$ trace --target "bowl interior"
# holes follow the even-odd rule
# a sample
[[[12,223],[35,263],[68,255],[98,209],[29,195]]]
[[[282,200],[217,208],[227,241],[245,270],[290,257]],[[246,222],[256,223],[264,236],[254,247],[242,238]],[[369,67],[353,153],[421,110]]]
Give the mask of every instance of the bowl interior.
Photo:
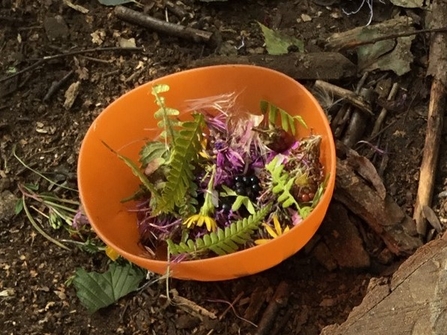
[[[132,203],[123,204],[121,200],[134,193],[138,188],[139,180],[123,162],[102,143],[104,142],[121,154],[137,162],[139,153],[144,143],[158,134],[154,113],[158,108],[151,93],[152,85],[162,83],[170,86],[170,91],[163,94],[167,106],[183,111],[187,106],[186,100],[202,98],[233,92],[239,93],[238,104],[253,112],[259,111],[260,100],[266,100],[282,108],[293,115],[301,115],[310,129],[299,128],[298,137],[307,136],[310,132],[322,135],[321,160],[325,168],[325,173],[330,175],[326,191],[319,204],[307,219],[286,234],[268,243],[224,256],[200,260],[182,262],[170,265],[171,277],[206,281],[231,279],[256,273],[272,267],[295,253],[304,246],[317,230],[326,212],[333,191],[335,176],[335,148],[330,128],[324,113],[314,98],[304,87],[294,80],[278,72],[254,66],[224,65],[197,69],[181,72],[158,79],[141,86],[124,95],[106,108],[91,125],[81,146],[78,165],[78,181],[81,200],[85,211],[93,227],[101,239],[120,253],[125,258],[151,271],[162,274],[166,272],[167,262],[150,259],[139,244],[139,237]]]

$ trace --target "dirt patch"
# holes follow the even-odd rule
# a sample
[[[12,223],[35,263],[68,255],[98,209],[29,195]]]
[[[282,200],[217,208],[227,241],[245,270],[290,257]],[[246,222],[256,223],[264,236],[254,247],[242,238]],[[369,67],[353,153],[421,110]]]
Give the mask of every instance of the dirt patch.
[[[17,184],[36,179],[11,155],[14,145],[22,159],[37,170],[60,175],[72,186],[76,187],[76,164],[79,147],[86,130],[103,109],[121,95],[149,80],[187,68],[192,61],[211,55],[252,55],[265,53],[264,42],[257,21],[298,37],[304,41],[308,52],[323,51],[323,42],[331,33],[343,31],[366,24],[369,14],[366,9],[348,18],[337,5],[330,7],[320,6],[311,1],[230,1],[221,3],[184,1],[186,12],[194,15],[181,22],[192,27],[218,33],[222,44],[217,48],[160,34],[120,21],[112,13],[112,9],[101,5],[95,0],[79,2],[90,11],[86,15],[53,0],[38,1],[4,0],[0,9],[0,60],[1,78],[28,67],[47,56],[94,48],[118,47],[122,41],[134,38],[138,50],[101,50],[44,61],[33,69],[11,79],[0,81],[0,175],[2,199],[19,195]],[[370,249],[373,259],[371,267],[363,270],[335,269],[331,272],[317,261],[314,254],[303,250],[276,267],[258,275],[228,282],[204,283],[172,281],[171,286],[183,296],[221,316],[231,302],[241,295],[237,303],[217,321],[203,323],[173,306],[164,309],[159,297],[165,290],[163,282],[121,299],[116,305],[89,316],[76,296],[74,288],[67,283],[77,267],[104,272],[109,259],[101,253],[90,255],[75,248],[71,251],[62,250],[51,244],[33,230],[24,215],[4,217],[1,222],[0,243],[0,291],[8,292],[0,298],[0,322],[7,334],[144,334],[212,334],[212,329],[219,334],[254,334],[255,328],[246,320],[248,307],[259,300],[259,308],[249,321],[258,323],[275,290],[283,279],[291,286],[287,308],[282,309],[274,326],[276,333],[317,335],[325,325],[344,322],[353,307],[360,303],[365,293],[369,278],[394,265],[389,261],[384,265],[377,260],[377,250]],[[426,56],[424,40],[418,37],[415,52],[418,56],[411,73],[400,78],[388,73],[394,81],[399,81],[406,90],[402,96],[402,107],[391,113],[379,141],[369,140],[388,152],[390,158],[383,176],[389,194],[411,215],[414,203],[425,130],[428,85],[425,81],[424,60]],[[166,14],[161,2],[142,1],[146,13],[163,20]],[[375,19],[386,19],[399,10],[378,3]],[[72,105],[67,106],[65,93],[70,86],[78,82],[78,90]],[[359,78],[353,78],[336,84],[352,89]],[[59,82],[65,77],[60,86],[49,98],[48,93],[53,82]],[[445,188],[445,171],[442,167],[438,192]],[[48,230],[57,238],[68,238],[66,232]],[[445,204],[441,199],[435,206],[445,215]],[[358,146],[360,153],[369,154],[369,146]],[[180,21],[171,13],[167,13],[172,22]],[[384,74],[374,74],[370,80],[378,80]],[[345,53],[348,58],[355,61],[355,54]],[[366,229],[364,235],[372,234]],[[312,82],[303,82],[310,87]]]

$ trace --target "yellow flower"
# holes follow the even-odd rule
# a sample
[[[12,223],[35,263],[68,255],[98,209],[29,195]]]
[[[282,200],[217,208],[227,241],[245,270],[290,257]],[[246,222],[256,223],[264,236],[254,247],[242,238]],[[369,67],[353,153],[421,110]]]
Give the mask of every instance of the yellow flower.
[[[204,203],[200,209],[199,213],[191,216],[182,223],[189,228],[196,226],[202,227],[205,222],[206,227],[208,231],[215,231],[217,228],[217,223],[210,215],[214,214],[213,193],[213,186],[216,169],[216,165],[213,165],[210,179],[208,185],[207,191],[205,194]]]
[[[208,231],[214,231],[217,229],[217,225],[214,219],[206,215],[199,213],[200,214],[195,214],[193,215],[183,222],[183,225],[186,225],[188,229],[189,228],[194,226],[198,226],[201,227],[205,223],[206,227]]]
[[[118,252],[109,246],[106,246],[105,251],[106,255],[113,261],[116,261],[120,255],[119,256]]]
[[[279,222],[277,215],[274,215],[273,217],[274,229],[269,225],[265,223],[263,223],[263,225],[267,232],[273,239],[276,238],[288,232],[290,229],[288,226],[283,230]],[[258,245],[267,243],[268,242],[272,240],[272,239],[259,239],[254,241],[254,243]]]

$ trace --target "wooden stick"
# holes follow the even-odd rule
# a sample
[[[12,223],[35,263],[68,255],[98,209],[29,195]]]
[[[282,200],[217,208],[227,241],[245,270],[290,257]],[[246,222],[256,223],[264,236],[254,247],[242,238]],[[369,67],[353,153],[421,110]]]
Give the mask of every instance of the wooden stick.
[[[256,54],[245,56],[214,56],[199,59],[188,64],[188,68],[192,68],[222,64],[251,64],[266,67],[284,73],[293,78],[302,80],[307,79],[312,80],[316,79],[329,80],[337,80],[346,78],[356,76],[357,72],[357,66],[340,53],[334,52],[317,52],[313,53],[290,53],[282,55],[274,55]]]
[[[440,142],[443,125],[443,120],[445,108],[447,77],[446,71],[447,65],[447,60],[445,56],[447,53],[447,38],[446,34],[437,33],[433,35],[430,46],[428,74],[434,77],[431,88],[426,134],[420,173],[418,189],[413,217],[416,223],[418,233],[422,236],[425,236],[427,228],[427,223],[422,211],[425,205],[430,207],[432,199],[437,166]],[[433,2],[431,26],[441,26],[447,22],[447,8],[445,0],[436,0]]]
[[[344,32],[332,34],[327,40],[326,48],[329,50],[337,51],[355,47],[362,45],[374,43],[383,40],[394,38],[397,32],[405,30],[408,31],[409,29],[414,30],[412,26],[414,20],[405,16],[401,16],[374,25],[355,28]]]
[[[290,289],[289,285],[283,280],[278,286],[272,299],[266,309],[259,324],[255,335],[264,335],[269,334],[269,332],[272,327],[275,320],[276,316],[281,308],[287,306]]]
[[[413,217],[416,222],[417,230],[420,235],[425,236],[427,227],[427,223],[423,214],[423,207],[431,205],[435,180],[441,135],[443,126],[443,117],[445,106],[446,89],[442,82],[435,78],[432,83],[431,90],[425,141],[422,161],[420,169],[420,174],[416,202]]]
[[[214,33],[167,22],[149,16],[137,11],[132,10],[126,7],[121,6],[117,6],[114,10],[115,15],[122,20],[136,24],[162,33],[196,42],[209,43],[213,45],[217,44],[215,38]]]
[[[386,108],[382,108],[377,118],[372,131],[371,136],[375,136],[379,132],[384,120],[385,120],[387,114],[387,110]],[[391,89],[387,98],[388,102],[394,99],[397,93],[399,88],[399,84],[395,83],[394,83]]]
[[[352,110],[352,105],[348,104],[344,104],[340,109],[337,114],[331,122],[331,126],[333,130],[335,138],[339,139],[343,132],[350,117]],[[358,94],[364,85],[369,73],[365,72],[359,81],[356,86],[355,93]]]
[[[370,103],[362,97],[354,92],[329,83],[321,80],[317,80],[314,85],[316,87],[320,89],[325,90],[334,96],[336,96],[344,99],[356,107],[360,110],[370,115],[374,115],[371,109]]]

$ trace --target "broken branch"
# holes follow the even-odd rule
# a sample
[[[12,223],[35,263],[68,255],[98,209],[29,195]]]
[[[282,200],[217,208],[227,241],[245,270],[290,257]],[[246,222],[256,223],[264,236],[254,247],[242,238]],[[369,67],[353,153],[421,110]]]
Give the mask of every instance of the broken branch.
[[[335,52],[317,52],[313,53],[290,53],[282,55],[269,55],[257,54],[245,56],[216,56],[199,59],[190,63],[187,67],[192,68],[207,66],[226,64],[249,64],[266,67],[283,73],[293,78],[302,80],[307,79],[312,80],[312,79],[335,80],[355,76],[357,72],[357,67],[348,59],[339,53]]]
[[[115,15],[122,20],[129,22],[169,35],[182,38],[196,42],[209,43],[215,46],[216,42],[214,37],[214,33],[196,29],[160,20],[122,6],[117,6],[114,11]]]
[[[443,120],[445,108],[447,77],[445,69],[447,68],[447,61],[445,57],[447,53],[447,35],[438,33],[432,36],[429,56],[430,64],[429,62],[428,75],[433,75],[433,80],[431,88],[426,131],[426,135],[420,172],[419,182],[417,195],[413,217],[416,222],[417,230],[421,236],[425,236],[427,227],[427,223],[424,217],[423,211],[424,206],[430,206],[432,199],[438,159],[439,149],[443,125]],[[432,17],[432,25],[437,26],[447,22],[447,7],[444,0],[435,0],[433,4]]]
[[[370,103],[366,101],[363,97],[351,91],[329,83],[321,80],[317,80],[314,84],[316,88],[327,91],[331,95],[342,98],[356,107],[370,115],[374,115],[371,109]]]

